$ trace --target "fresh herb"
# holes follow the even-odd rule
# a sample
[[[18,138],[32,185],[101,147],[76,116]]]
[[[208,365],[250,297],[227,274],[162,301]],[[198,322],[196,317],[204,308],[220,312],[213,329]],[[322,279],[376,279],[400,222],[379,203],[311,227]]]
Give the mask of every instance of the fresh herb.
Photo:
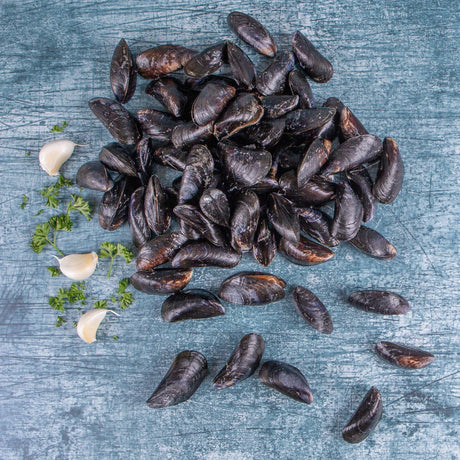
[[[45,246],[50,245],[55,248],[55,249],[59,254],[64,255],[59,249],[56,244],[56,233],[54,234],[54,238],[50,237],[51,227],[49,223],[45,222],[37,225],[31,241],[30,245],[33,251],[38,254],[41,253]]]
[[[108,308],[107,307],[108,301],[106,300],[99,300],[94,303],[94,309]]]
[[[73,327],[76,328],[78,324],[77,321],[73,321]]]
[[[42,214],[43,214],[44,210],[45,209],[40,209],[34,216],[36,217]]]
[[[25,155],[26,157],[30,157],[31,153],[30,151],[26,152]]]
[[[75,303],[79,301],[83,303],[86,298],[85,293],[84,295],[85,282],[73,282],[69,289],[60,288],[55,296],[50,296],[48,301],[50,306],[54,309],[63,312],[65,311],[65,303]]]
[[[59,200],[57,197],[60,189],[66,186],[72,185],[72,181],[65,178],[60,174],[55,184],[50,186],[45,187],[39,192],[46,200],[46,206],[52,208],[57,208],[59,205]]]
[[[91,209],[89,203],[80,196],[72,193],[71,197],[71,201],[68,202],[66,215],[68,216],[71,211],[76,211],[83,215],[87,220],[91,220]]]
[[[52,127],[50,131],[53,133],[58,132],[63,132],[64,130],[68,125],[69,124],[65,121],[63,121],[61,125],[59,125],[57,124]]]
[[[57,315],[57,319],[55,325],[56,327],[60,327],[65,323],[67,322],[63,317],[59,315],[58,317]]]
[[[122,309],[126,309],[135,301],[131,292],[127,292],[126,289],[127,288],[129,284],[129,280],[128,278],[124,278],[119,282],[119,286],[117,290],[117,294],[120,294],[120,297],[117,299],[120,304],[120,308]]]
[[[111,260],[108,273],[107,275],[107,279],[110,278],[111,273],[115,257],[120,257],[124,258],[127,264],[129,264],[133,257],[133,253],[126,247],[119,243],[116,245],[107,241],[106,241],[101,244],[99,258],[110,258]]]
[[[28,202],[29,202],[29,198],[24,194],[22,196],[22,203],[20,204],[20,208],[23,209],[24,209]]]
[[[61,275],[59,268],[51,266],[48,266],[47,268],[51,275],[51,277],[56,277]]]
[[[117,340],[120,338],[116,335],[114,335],[113,338],[113,340]]]

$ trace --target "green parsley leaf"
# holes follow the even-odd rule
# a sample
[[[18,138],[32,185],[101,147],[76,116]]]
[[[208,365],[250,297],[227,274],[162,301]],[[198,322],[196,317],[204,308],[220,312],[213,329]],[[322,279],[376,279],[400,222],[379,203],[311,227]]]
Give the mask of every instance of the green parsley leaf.
[[[129,283],[129,278],[125,278],[119,281],[119,286],[116,292],[119,294],[121,294],[125,292],[127,287],[128,287]]]
[[[120,338],[116,335],[114,335],[113,338],[113,340],[117,340]]]
[[[51,266],[48,266],[47,268],[51,275],[51,277],[56,277],[61,275],[59,268]]]
[[[72,200],[68,203],[67,208],[67,215],[72,211],[77,211],[81,214],[86,217],[87,220],[91,220],[91,209],[89,203],[80,196],[75,194],[71,195]]]
[[[42,251],[47,244],[52,244],[49,238],[49,234],[51,230],[51,227],[47,221],[45,223],[37,225],[30,244],[32,250],[38,254]]]
[[[56,310],[63,312],[65,311],[65,303],[76,303],[77,301],[86,299],[84,292],[85,282],[73,282],[69,289],[60,288],[55,296],[50,296],[48,302],[51,307]]]
[[[119,243],[116,245],[107,241],[106,241],[101,244],[99,258],[110,258],[111,260],[107,276],[107,280],[110,277],[114,260],[116,257],[120,257],[124,258],[127,264],[129,264],[133,257],[133,253],[126,247]]]
[[[133,257],[133,252],[121,244],[119,242],[117,245],[117,255],[124,258],[126,263],[128,264],[132,261]]]
[[[63,214],[51,217],[48,221],[48,223],[53,230],[57,231],[71,231],[73,224],[70,220],[68,216],[69,215]]]
[[[55,326],[57,327],[61,327],[63,324],[67,322],[62,316],[58,316],[56,322]]]
[[[74,303],[78,301],[83,301],[87,298],[86,297],[84,293],[85,283],[84,281],[82,282],[73,282],[71,286],[68,291],[68,300],[70,303]]]
[[[52,127],[50,131],[53,133],[58,132],[63,132],[64,130],[68,125],[69,124],[65,121],[63,121],[61,125],[59,125],[57,124]]]
[[[20,206],[21,210],[22,208],[23,210],[29,201],[29,198],[24,194],[22,196],[22,202]]]
[[[46,207],[57,208],[59,205],[59,200],[57,197],[60,189],[66,186],[72,185],[72,181],[64,178],[65,177],[60,174],[55,184],[50,186],[45,187],[39,192],[46,200]]]
[[[118,300],[119,300],[121,310],[122,309],[126,309],[133,304],[134,300],[134,298],[131,292],[126,292],[122,294]]]
[[[106,300],[99,300],[94,303],[94,309],[107,308],[108,301]]]
[[[29,151],[25,153],[25,156],[28,157],[31,155],[31,152]]]
[[[41,209],[35,214],[33,215],[36,217],[40,215],[43,214],[44,210],[45,209]]]
[[[73,321],[73,327],[76,328],[78,324],[77,321]]]

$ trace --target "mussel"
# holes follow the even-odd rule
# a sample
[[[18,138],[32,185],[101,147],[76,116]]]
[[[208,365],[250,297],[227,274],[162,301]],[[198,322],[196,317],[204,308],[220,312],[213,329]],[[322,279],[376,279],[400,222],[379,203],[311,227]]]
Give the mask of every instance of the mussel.
[[[372,180],[366,168],[363,166],[357,169],[349,171],[346,174],[351,186],[360,199],[363,206],[363,222],[365,223],[370,221],[374,217],[376,201],[372,193],[372,189],[373,185]]]
[[[141,125],[143,131],[146,135],[155,139],[167,141],[171,139],[172,132],[178,123],[170,114],[153,109],[146,109],[138,111],[138,119]]]
[[[355,306],[365,311],[387,315],[400,315],[408,312],[410,308],[407,300],[397,294],[391,292],[378,290],[367,290],[363,291],[357,291],[350,294],[348,301]]]
[[[98,160],[85,163],[79,169],[76,176],[76,183],[78,186],[98,191],[105,192],[109,190],[113,187],[114,183],[103,164]]]
[[[232,268],[238,265],[242,258],[242,254],[228,247],[218,247],[206,241],[197,241],[195,242],[191,242],[180,249],[171,261],[172,266],[181,268],[211,266],[225,268]]]
[[[130,153],[121,145],[115,142],[113,142],[103,147],[99,155],[100,162],[109,169],[128,176],[137,177],[137,171],[135,162]]]
[[[231,220],[231,245],[236,251],[247,252],[252,249],[255,234],[258,224],[260,213],[260,203],[256,193],[249,191],[239,193],[236,199]]]
[[[194,55],[187,63],[184,68],[185,75],[195,78],[202,78],[215,72],[224,64],[226,53],[226,42],[222,42],[207,48],[201,52]]]
[[[383,359],[392,364],[409,369],[418,369],[423,368],[430,364],[434,361],[434,355],[428,352],[418,349],[399,344],[396,344],[391,342],[381,341],[376,344],[375,349],[376,353]]]
[[[289,73],[288,80],[289,86],[292,93],[299,96],[299,102],[298,104],[301,109],[308,109],[314,107],[314,100],[311,88],[307,79],[301,71],[297,70],[293,70]]]
[[[230,205],[225,193],[219,189],[215,188],[207,188],[202,194],[199,201],[201,211],[211,222],[224,227],[228,227],[230,224]]]
[[[315,239],[322,244],[331,247],[337,246],[340,242],[330,234],[330,228],[331,218],[321,210],[309,207],[305,207],[297,210],[301,231],[305,233],[309,236]]]
[[[254,87],[255,71],[254,65],[247,55],[235,44],[233,42],[227,41],[227,55],[228,61],[233,77],[238,84],[245,87],[250,90]]]
[[[128,215],[128,220],[134,245],[140,247],[148,241],[150,237],[150,229],[146,221],[144,213],[144,203],[145,187],[142,186],[135,190],[131,196]]]
[[[146,94],[150,95],[160,102],[170,113],[176,117],[181,117],[184,113],[185,108],[188,101],[188,98],[183,90],[181,82],[176,78],[168,76],[160,78],[149,83],[145,90]]]
[[[123,104],[127,103],[131,99],[135,92],[136,86],[136,80],[137,76],[135,63],[127,42],[122,38],[116,47],[113,55],[110,68],[110,81],[113,93],[118,101]]]
[[[287,240],[293,242],[294,244],[298,242],[300,237],[300,227],[298,217],[294,210],[292,202],[283,196],[277,193],[271,193],[268,198],[268,207],[267,216],[270,223],[275,228],[276,232]]]
[[[288,75],[294,68],[295,60],[292,52],[286,50],[276,56],[266,69],[258,74],[256,78],[256,87],[259,92],[260,93],[265,96],[277,94],[281,94],[284,90]]]
[[[134,288],[147,294],[167,294],[182,290],[191,280],[193,273],[193,269],[174,269],[162,268],[149,271],[139,271],[133,274],[130,278],[130,282]]]
[[[212,137],[213,131],[213,124],[211,123],[201,126],[197,125],[193,122],[189,122],[176,125],[172,132],[171,136],[171,140],[173,144],[176,149],[180,149],[185,148],[204,141]]]
[[[284,237],[280,241],[278,245],[279,251],[291,262],[298,265],[315,265],[326,262],[334,257],[334,252],[329,249],[302,236],[298,242],[291,241]]]
[[[361,123],[354,115],[348,107],[344,107],[340,114],[340,129],[342,137],[346,140],[352,137],[368,134],[368,132]]]
[[[254,240],[252,249],[254,257],[262,266],[268,267],[272,261],[276,254],[277,245],[275,236],[270,229],[266,218],[260,220],[259,226]]]
[[[318,173],[327,160],[331,149],[331,142],[328,140],[316,138],[310,145],[303,156],[297,170],[297,188],[302,189],[313,176]]]
[[[170,225],[171,218],[170,214],[168,198],[161,185],[160,181],[156,175],[152,175],[149,180],[145,191],[144,202],[144,214],[147,225],[154,234],[159,235],[167,231]]]
[[[364,226],[361,226],[356,236],[348,242],[366,254],[379,259],[390,260],[395,257],[397,253],[396,249],[388,240],[375,230]]]
[[[188,152],[181,150],[175,148],[169,145],[161,146],[156,149],[152,152],[152,160],[157,163],[175,170],[182,171],[184,170],[188,153]]]
[[[297,135],[305,133],[322,127],[332,120],[335,114],[335,109],[327,107],[318,107],[320,108],[299,109],[289,112],[286,116],[286,132]]]
[[[304,318],[307,323],[320,332],[324,334],[331,334],[333,331],[333,325],[332,320],[328,311],[324,305],[313,292],[301,286],[297,286],[294,290],[293,296],[295,308],[301,317]]]

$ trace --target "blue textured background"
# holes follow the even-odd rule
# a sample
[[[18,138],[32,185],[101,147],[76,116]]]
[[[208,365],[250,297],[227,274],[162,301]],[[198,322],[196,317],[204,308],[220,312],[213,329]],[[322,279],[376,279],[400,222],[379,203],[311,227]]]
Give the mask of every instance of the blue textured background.
[[[450,0],[358,0],[219,2],[201,0],[55,1],[2,0],[0,7],[0,141],[1,219],[0,360],[0,459],[91,458],[244,460],[268,458],[363,459],[459,459],[458,428],[459,271],[458,258],[459,183],[458,5]],[[44,141],[67,137],[81,144],[62,172],[72,178],[81,163],[94,158],[111,137],[88,110],[87,101],[94,96],[111,96],[108,77],[110,59],[116,43],[124,36],[135,53],[153,45],[171,42],[199,48],[232,36],[226,25],[226,14],[235,9],[254,14],[272,31],[281,48],[288,46],[290,34],[300,28],[335,65],[335,78],[325,86],[312,85],[319,100],[336,95],[348,105],[372,133],[397,139],[408,171],[403,190],[394,205],[379,207],[371,226],[386,235],[399,251],[393,262],[372,260],[346,244],[337,249],[335,259],[319,267],[298,268],[278,257],[268,270],[285,278],[291,287],[300,283],[312,289],[329,308],[336,329],[330,337],[318,334],[297,316],[289,299],[263,307],[228,306],[226,315],[217,319],[165,324],[158,316],[162,298],[135,293],[136,303],[119,318],[107,317],[98,333],[98,341],[90,346],[79,340],[71,322],[79,316],[74,307],[65,315],[69,322],[61,328],[54,327],[56,314],[47,304],[47,297],[71,281],[50,277],[45,267],[53,263],[48,251],[36,256],[28,246],[35,225],[49,214],[33,217],[42,206],[39,189],[54,182],[38,168],[38,152]],[[315,403],[308,407],[276,393],[252,378],[229,390],[213,391],[210,382],[242,335],[258,331],[267,341],[265,357],[287,361],[303,370],[313,388]],[[167,410],[151,410],[144,403],[180,349],[197,349],[207,356],[211,373],[190,401]],[[371,384],[377,385],[383,396],[384,416],[376,431],[362,445],[347,445],[341,438],[341,429]],[[379,317],[354,309],[345,302],[346,294],[357,288],[383,288],[401,293],[411,302],[412,312],[401,317]],[[430,367],[413,372],[388,366],[372,353],[373,344],[379,340],[400,341],[433,351],[437,358]],[[96,250],[103,240],[130,242],[126,226],[110,235],[99,228],[96,219],[89,223],[81,219],[74,231],[58,241],[65,252]],[[111,281],[105,282],[105,260],[88,283],[88,293],[96,299],[107,298],[122,275],[129,275],[134,269],[118,263]],[[222,279],[237,270],[197,269],[190,286],[217,290]],[[152,106],[153,102],[143,92],[147,82],[139,79],[139,89],[130,109]],[[64,134],[50,135],[50,127],[64,119],[70,123]],[[238,270],[259,268],[248,255]],[[19,210],[22,192],[32,199],[24,211]],[[98,193],[82,192],[95,204]],[[261,67],[266,62],[252,55]]]

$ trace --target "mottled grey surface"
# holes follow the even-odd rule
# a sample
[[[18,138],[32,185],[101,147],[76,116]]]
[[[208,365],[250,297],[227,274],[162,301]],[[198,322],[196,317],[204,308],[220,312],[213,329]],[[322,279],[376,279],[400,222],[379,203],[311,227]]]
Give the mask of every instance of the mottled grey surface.
[[[0,86],[1,224],[0,365],[0,459],[42,459],[240,459],[459,459],[458,400],[460,395],[458,367],[459,234],[458,165],[459,142],[458,57],[458,5],[453,1],[324,0],[319,2],[275,1],[146,1],[28,1],[2,0],[0,7]],[[93,96],[110,96],[108,69],[113,47],[124,36],[136,53],[151,45],[169,42],[201,47],[232,36],[226,26],[226,14],[236,8],[254,14],[271,29],[281,47],[287,46],[292,31],[302,29],[333,62],[336,74],[330,84],[312,87],[319,100],[332,95],[340,97],[375,135],[393,137],[399,142],[407,172],[403,191],[394,204],[379,208],[371,226],[390,238],[399,254],[391,263],[371,259],[346,244],[337,249],[335,259],[322,266],[299,269],[278,256],[268,271],[284,276],[290,287],[300,283],[312,289],[329,308],[336,329],[330,337],[318,334],[296,314],[288,296],[284,301],[261,307],[228,306],[227,315],[215,319],[173,324],[163,323],[158,312],[163,298],[136,294],[136,303],[119,318],[107,316],[93,345],[82,343],[71,324],[79,312],[69,309],[65,327],[55,328],[56,313],[47,304],[47,297],[71,281],[50,277],[45,267],[52,263],[49,250],[37,256],[28,246],[35,225],[49,214],[33,217],[43,204],[38,191],[53,181],[38,168],[38,152],[44,141],[65,137],[81,144],[62,172],[72,178],[80,164],[95,157],[110,137],[86,107]],[[267,342],[265,357],[287,361],[306,373],[316,400],[309,407],[266,388],[254,377],[229,390],[213,390],[210,383],[241,336],[249,332],[261,333]],[[211,374],[189,402],[165,410],[150,410],[145,403],[177,352],[190,347],[207,355]],[[361,445],[347,445],[341,438],[341,429],[369,387],[374,384],[382,391],[385,413],[376,431]],[[385,288],[405,295],[413,310],[403,317],[382,317],[360,311],[345,303],[346,294],[357,288]],[[399,370],[378,359],[371,350],[376,340],[402,341],[431,351],[437,356],[433,365],[418,371]],[[80,218],[75,230],[58,241],[65,252],[96,250],[103,240],[129,242],[127,227],[108,235],[99,228],[96,219],[89,223]],[[114,290],[117,280],[134,269],[118,264],[111,282],[105,282],[106,261],[87,284],[90,295],[104,299]],[[190,286],[217,290],[221,280],[237,270],[197,269]],[[139,79],[139,91],[130,109],[153,105],[143,91],[147,82]],[[70,123],[64,134],[51,135],[49,128],[64,119]],[[23,212],[19,209],[22,192],[32,199]],[[249,256],[239,268],[259,269]],[[95,202],[98,194],[83,192]]]

